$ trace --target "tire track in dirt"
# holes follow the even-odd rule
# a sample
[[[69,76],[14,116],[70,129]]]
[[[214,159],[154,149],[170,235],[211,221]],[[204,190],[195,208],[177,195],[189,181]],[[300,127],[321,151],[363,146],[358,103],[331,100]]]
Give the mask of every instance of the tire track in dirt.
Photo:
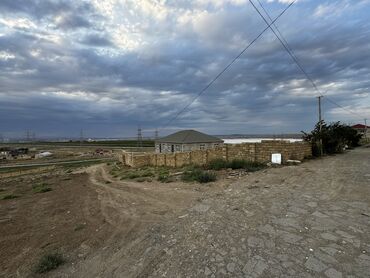
[[[132,273],[141,273],[137,265],[144,267],[153,263],[153,259],[161,255],[160,251],[147,247],[157,245],[159,240],[163,240],[159,235],[159,224],[177,215],[199,197],[200,193],[194,189],[197,185],[182,186],[178,188],[176,183],[167,184],[157,183],[153,184],[129,182],[116,179],[109,174],[106,165],[92,165],[84,171],[89,175],[89,184],[97,193],[98,203],[86,202],[84,209],[84,215],[88,218],[94,217],[88,214],[90,206],[99,206],[100,211],[109,227],[105,230],[105,236],[102,248],[88,254],[83,262],[78,263],[75,267],[62,270],[63,274],[72,277],[86,277],[107,276],[132,277]],[[142,260],[142,255],[151,252],[150,260],[146,261]],[[123,264],[126,268],[122,269]]]

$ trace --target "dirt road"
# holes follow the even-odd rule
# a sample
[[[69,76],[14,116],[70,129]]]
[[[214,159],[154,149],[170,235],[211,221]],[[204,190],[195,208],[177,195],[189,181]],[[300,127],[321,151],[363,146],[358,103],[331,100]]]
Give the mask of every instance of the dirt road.
[[[81,180],[89,178],[83,190],[90,192],[85,198],[79,197],[81,210],[71,210],[74,217],[87,222],[86,228],[74,234],[70,231],[67,237],[75,244],[63,249],[68,254],[68,263],[57,270],[49,273],[50,277],[340,277],[370,277],[370,148],[360,148],[344,154],[306,162],[301,165],[267,169],[238,179],[222,180],[208,186],[195,184],[171,183],[139,183],[120,181],[110,176],[105,167],[95,166],[89,168],[88,173],[75,175]],[[12,267],[8,267],[2,273],[9,278],[13,275],[15,262]],[[17,270],[23,276],[31,275],[25,267]],[[61,240],[60,244],[69,245],[68,241]]]
[[[112,238],[105,250],[85,260],[75,267],[64,269],[61,273],[78,277],[261,277],[370,277],[370,147],[352,151],[346,154],[308,162],[300,166],[292,166],[255,173],[234,182],[223,190],[208,192],[189,207],[179,211],[173,210],[173,214],[138,234],[131,235],[130,242],[118,232]],[[147,196],[144,189],[130,187],[127,192],[112,190],[110,199],[120,195],[127,197],[127,203],[141,202],[136,199],[130,200],[130,193],[140,189],[144,199],[154,195]],[[163,198],[163,207],[176,208],[177,200]],[[135,215],[145,222],[157,217],[152,211],[145,215]],[[125,207],[130,215],[135,214],[135,205]],[[112,218],[112,225],[122,226],[122,223]],[[123,204],[117,203],[111,206],[116,207]]]

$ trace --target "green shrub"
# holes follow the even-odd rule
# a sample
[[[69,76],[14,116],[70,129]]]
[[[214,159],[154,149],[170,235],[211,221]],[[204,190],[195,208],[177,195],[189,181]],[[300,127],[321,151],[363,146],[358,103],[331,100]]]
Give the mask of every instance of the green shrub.
[[[34,193],[43,193],[48,192],[52,190],[49,186],[48,188],[48,184],[44,183],[40,184],[38,184],[33,186],[32,188]]]
[[[211,161],[210,161],[207,166],[208,169],[216,170],[220,170],[223,169],[228,168],[228,162],[226,160],[222,159],[215,159]]]
[[[312,147],[312,152],[313,156],[321,156],[321,147],[324,154],[332,154],[344,152],[343,151],[344,146],[353,147],[358,146],[361,139],[362,135],[348,125],[337,122],[332,123],[328,124],[323,121],[316,123],[314,130],[309,133],[303,132],[304,136],[303,137],[304,140],[311,143]]]
[[[133,179],[141,177],[141,175],[137,172],[130,172],[124,175],[124,177],[128,179]]]
[[[159,173],[158,177],[157,178],[158,181],[165,183],[167,183],[171,181],[170,178],[169,174],[163,173]]]
[[[247,166],[248,162],[248,161],[240,159],[236,159],[232,160],[232,161],[228,163],[228,168],[237,169],[243,169]]]
[[[8,194],[1,196],[0,199],[3,200],[14,199],[19,197],[19,196],[12,194]]]
[[[155,175],[151,169],[146,168],[144,169],[132,170],[127,172],[122,175],[123,179],[134,179],[138,178],[151,177],[155,176]]]
[[[216,179],[216,175],[213,173],[204,171],[200,169],[193,169],[195,170],[186,171],[183,173],[182,178],[183,181],[191,182],[192,181],[196,181],[201,183],[205,183],[215,181]]]
[[[59,266],[66,262],[65,261],[61,254],[57,253],[52,253],[42,256],[41,258],[36,266],[35,271],[37,273],[44,273],[57,268]]]
[[[246,161],[246,163],[245,163],[243,168],[250,172],[258,171],[263,169],[266,168],[266,165],[262,163],[256,162]]]
[[[228,168],[235,169],[245,169],[249,171],[256,171],[264,168],[267,167],[263,164],[242,159],[235,159],[229,162],[223,159],[217,159],[210,161],[206,168],[214,170],[219,170]]]

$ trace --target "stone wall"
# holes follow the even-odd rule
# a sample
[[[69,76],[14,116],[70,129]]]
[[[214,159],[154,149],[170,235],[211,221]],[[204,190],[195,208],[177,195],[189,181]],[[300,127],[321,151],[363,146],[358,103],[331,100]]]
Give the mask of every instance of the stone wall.
[[[226,144],[217,148],[205,150],[199,150],[187,152],[163,154],[155,153],[132,153],[124,152],[119,158],[121,162],[132,167],[153,166],[158,166],[179,167],[190,164],[203,165],[214,159],[224,159],[228,161],[235,159],[242,159],[257,162],[265,163],[271,161],[271,154],[276,153],[281,153],[282,157],[283,163],[290,159],[298,160],[302,160],[306,157],[312,156],[311,144],[304,142],[298,142],[290,143],[289,141],[277,140],[267,140],[260,143]]]

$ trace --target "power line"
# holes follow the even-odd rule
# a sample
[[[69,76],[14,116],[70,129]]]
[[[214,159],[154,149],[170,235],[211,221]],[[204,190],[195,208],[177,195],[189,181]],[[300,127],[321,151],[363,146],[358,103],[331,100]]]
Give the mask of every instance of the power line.
[[[289,44],[280,31],[274,22],[270,23],[265,18],[255,5],[252,0],[249,0],[249,1],[257,12],[265,22],[280,42],[284,48],[291,57],[293,60],[311,83],[314,88],[319,94],[320,96],[324,96],[324,95],[318,88],[316,84],[313,80],[304,69],[302,65],[300,63]],[[345,108],[329,98],[328,96],[325,96],[326,99],[333,104],[340,108],[341,108],[346,111],[363,119],[360,115],[346,108]],[[272,19],[267,11],[259,0],[257,0],[259,4],[270,20],[272,20]],[[279,36],[271,26],[272,24],[276,29],[276,30],[279,34]]]
[[[198,94],[186,105],[171,119],[164,125],[162,129],[166,128],[167,126],[177,119],[180,114],[181,114],[199,98],[217,79],[221,77],[221,75],[227,71],[245,52],[248,48],[254,44],[262,35],[265,31],[269,29],[271,25],[275,23],[296,1],[297,0],[293,0],[272,22],[272,23],[267,26],[263,31],[259,33],[259,35],[250,42],[237,56],[220,71],[220,73],[215,76]]]
[[[358,114],[346,108],[332,100],[326,96],[325,95],[325,99],[334,105],[346,111],[351,114],[352,114],[362,120],[365,118],[363,117],[362,117]]]

